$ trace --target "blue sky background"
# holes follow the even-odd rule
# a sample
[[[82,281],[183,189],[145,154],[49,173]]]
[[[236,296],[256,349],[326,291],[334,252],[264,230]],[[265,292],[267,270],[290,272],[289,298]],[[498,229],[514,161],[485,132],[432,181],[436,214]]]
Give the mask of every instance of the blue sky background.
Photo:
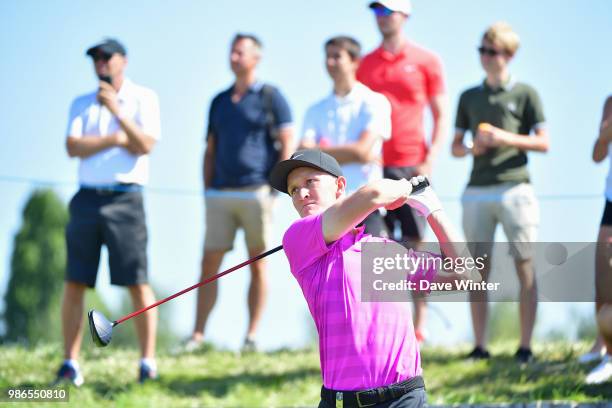
[[[322,43],[331,36],[344,33],[356,37],[369,52],[381,41],[366,1],[235,1],[231,2],[187,1],[7,1],[0,1],[0,133],[2,140],[0,158],[0,296],[6,291],[13,237],[20,225],[20,211],[33,188],[40,184],[27,180],[48,180],[66,202],[76,190],[76,161],[68,158],[63,147],[70,101],[77,95],[94,90],[96,83],[91,63],[84,51],[105,36],[117,37],[127,45],[129,57],[128,77],[157,91],[161,100],[163,138],[152,154],[150,188],[145,195],[151,239],[149,248],[151,281],[163,297],[197,282],[205,222],[200,178],[206,113],[212,96],[232,83],[228,60],[228,43],[236,31],[256,33],[265,45],[259,77],[279,86],[290,102],[298,132],[307,106],[330,92],[330,83],[323,66]],[[477,0],[467,2],[414,0],[414,13],[406,27],[406,36],[440,54],[444,64],[453,120],[459,92],[484,78],[475,49],[486,26],[498,20],[507,20],[521,36],[522,45],[511,67],[516,77],[535,86],[542,98],[553,144],[548,155],[530,154],[530,166],[536,190],[541,197],[542,219],[540,241],[594,241],[603,207],[603,189],[608,163],[597,166],[589,159],[605,98],[611,91],[612,54],[610,50],[612,3],[606,0],[560,2],[551,0],[500,2]],[[281,253],[270,257],[270,297],[259,338],[263,348],[302,345],[307,339],[309,317],[304,301]],[[228,348],[240,346],[246,326],[246,296],[248,271],[242,269],[222,279],[219,299],[207,331],[207,338]],[[471,161],[452,159],[446,147],[434,170],[435,186],[452,218],[460,225],[459,196],[467,180]],[[450,304],[437,306],[453,323],[449,331],[433,313],[428,327],[434,344],[470,339],[468,307]],[[542,304],[537,329],[539,336],[553,328],[564,330],[571,338],[576,328],[566,319],[557,319],[560,313],[592,313],[592,304]],[[187,336],[193,324],[195,297],[192,293],[163,306],[171,309],[175,330]],[[277,204],[274,245],[280,243],[283,231],[296,216],[284,197]],[[97,287],[111,306],[117,305],[123,290],[110,287],[107,268],[102,266]],[[236,250],[226,257],[224,269],[247,258],[241,234],[237,236]],[[585,265],[583,273],[592,273],[593,265]]]

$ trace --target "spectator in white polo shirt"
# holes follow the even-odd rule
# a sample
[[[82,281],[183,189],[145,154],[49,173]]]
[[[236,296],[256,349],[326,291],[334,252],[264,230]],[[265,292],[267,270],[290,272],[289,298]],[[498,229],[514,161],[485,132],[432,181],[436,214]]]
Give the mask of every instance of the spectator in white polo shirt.
[[[346,36],[338,36],[330,39],[325,43],[325,65],[333,83],[332,93],[310,107],[305,116],[300,149],[306,149],[316,147],[332,156],[339,162],[348,181],[347,192],[351,193],[372,180],[382,179],[382,171],[381,154],[383,141],[390,138],[391,130],[391,107],[386,97],[371,90],[356,79],[356,72],[359,65],[361,50],[360,44],[353,38]],[[388,232],[380,212],[374,211],[364,221],[366,233],[381,237],[388,237]]]
[[[86,54],[92,58],[95,72],[99,81],[97,90],[76,98],[71,105],[66,144],[69,157],[79,157],[79,177],[80,189],[70,202],[70,220],[66,230],[67,254],[67,267],[62,308],[62,316],[65,360],[58,371],[56,382],[67,381],[79,387],[84,380],[77,361],[81,343],[84,309],[83,299],[85,290],[95,286],[101,248],[104,244],[108,249],[111,284],[128,287],[135,310],[155,302],[154,294],[147,282],[147,232],[141,188],[148,180],[148,154],[160,136],[159,100],[153,91],[135,84],[125,77],[124,72],[127,62],[125,47],[116,40],[108,39],[88,49]],[[135,321],[141,352],[139,378],[141,382],[158,376],[154,356],[157,316],[154,308]]]

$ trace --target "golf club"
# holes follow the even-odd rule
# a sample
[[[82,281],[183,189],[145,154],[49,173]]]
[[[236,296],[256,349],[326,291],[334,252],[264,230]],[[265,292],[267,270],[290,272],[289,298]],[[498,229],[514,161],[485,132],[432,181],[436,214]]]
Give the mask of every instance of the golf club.
[[[93,309],[88,312],[88,319],[91,335],[94,343],[100,347],[104,347],[108,345],[112,338],[112,331],[114,327],[121,323],[177,297],[181,295],[215,280],[227,274],[276,252],[282,249],[282,244],[272,249],[233,267],[214,276],[189,287],[139,310],[133,312],[121,318],[111,322],[101,313]],[[429,180],[426,178],[413,187],[412,193],[416,193],[430,185]]]
[[[193,285],[183,290],[143,308],[133,312],[121,318],[111,322],[101,313],[93,309],[88,312],[88,321],[91,334],[93,341],[97,346],[102,347],[106,346],[110,343],[112,336],[112,331],[114,327],[121,323],[145,312],[150,309],[158,306],[181,295],[215,280],[227,274],[243,267],[278,251],[282,249],[282,244],[272,249],[231,268],[224,271],[212,277]]]

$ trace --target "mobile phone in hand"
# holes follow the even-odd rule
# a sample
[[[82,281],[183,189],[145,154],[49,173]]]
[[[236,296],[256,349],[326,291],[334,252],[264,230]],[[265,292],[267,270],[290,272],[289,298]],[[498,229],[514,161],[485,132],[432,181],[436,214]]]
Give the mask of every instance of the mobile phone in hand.
[[[108,83],[108,84],[112,85],[112,77],[108,75],[100,75],[99,78],[100,81]]]

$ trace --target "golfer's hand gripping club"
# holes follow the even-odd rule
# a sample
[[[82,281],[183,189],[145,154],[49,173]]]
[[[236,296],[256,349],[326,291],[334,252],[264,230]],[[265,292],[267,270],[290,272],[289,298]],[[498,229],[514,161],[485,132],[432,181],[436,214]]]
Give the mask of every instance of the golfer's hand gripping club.
[[[412,192],[407,199],[406,202],[411,208],[415,209],[420,216],[427,217],[433,212],[443,209],[440,201],[433,189],[432,189],[428,180],[425,176],[417,176],[411,178],[409,181],[413,186]]]

